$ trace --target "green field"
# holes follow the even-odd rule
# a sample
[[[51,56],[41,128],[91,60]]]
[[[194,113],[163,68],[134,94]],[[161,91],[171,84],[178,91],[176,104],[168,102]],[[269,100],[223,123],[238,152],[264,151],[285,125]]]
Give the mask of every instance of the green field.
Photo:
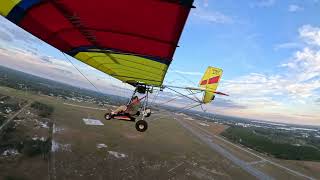
[[[277,158],[289,160],[301,160],[316,161],[320,161],[320,152],[318,148],[313,146],[303,145],[299,145],[299,146],[286,142],[284,137],[278,136],[274,138],[270,138],[264,135],[258,134],[256,130],[251,128],[233,127],[231,127],[221,134],[226,137],[230,140],[244,145],[257,151],[271,155]],[[289,138],[291,137],[287,137],[287,139]]]

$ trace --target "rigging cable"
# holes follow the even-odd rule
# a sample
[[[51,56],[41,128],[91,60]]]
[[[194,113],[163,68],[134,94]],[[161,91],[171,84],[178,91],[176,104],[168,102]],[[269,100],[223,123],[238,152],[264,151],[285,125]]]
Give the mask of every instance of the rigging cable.
[[[172,71],[173,72],[174,72],[184,79],[185,80],[187,81],[195,86],[197,86],[197,84],[183,75],[184,74],[179,73],[179,71],[174,68],[170,67],[169,67]]]
[[[168,68],[172,70],[172,72],[174,72],[181,77],[186,81],[194,85],[194,86],[198,86],[197,84],[182,74],[177,70],[171,66]],[[191,95],[200,102],[201,100],[195,95],[199,93],[190,93],[190,95]],[[191,89],[190,91],[192,92]],[[188,90],[187,92],[189,92]]]
[[[103,94],[89,79],[77,68],[74,64],[67,56],[64,52],[60,51],[64,56],[70,63],[70,65],[71,63],[73,67],[86,79],[97,91],[98,92],[102,94]]]

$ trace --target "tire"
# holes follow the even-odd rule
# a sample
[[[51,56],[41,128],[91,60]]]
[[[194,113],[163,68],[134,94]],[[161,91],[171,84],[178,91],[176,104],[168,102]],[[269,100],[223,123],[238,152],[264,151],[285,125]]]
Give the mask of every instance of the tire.
[[[148,126],[147,122],[143,120],[139,120],[138,122],[137,120],[135,127],[136,125],[136,130],[140,132],[145,132],[147,130]]]
[[[112,117],[111,113],[106,113],[104,117],[105,117],[106,120],[111,120],[112,118]]]

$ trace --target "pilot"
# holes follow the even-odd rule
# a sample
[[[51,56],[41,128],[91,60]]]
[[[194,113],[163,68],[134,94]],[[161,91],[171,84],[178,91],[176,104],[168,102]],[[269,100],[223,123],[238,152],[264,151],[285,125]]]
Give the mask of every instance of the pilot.
[[[114,111],[110,114],[118,114],[122,112],[125,112],[131,115],[136,114],[139,110],[141,106],[141,102],[139,98],[137,97],[139,96],[135,96],[129,101],[131,102],[127,105],[123,105],[119,107]]]

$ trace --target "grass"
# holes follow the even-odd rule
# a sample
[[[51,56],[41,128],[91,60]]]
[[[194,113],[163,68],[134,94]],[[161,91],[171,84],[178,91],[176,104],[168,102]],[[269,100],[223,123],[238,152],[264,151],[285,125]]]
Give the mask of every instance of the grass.
[[[320,151],[314,147],[301,145],[302,146],[296,146],[285,142],[281,143],[280,142],[276,142],[264,136],[256,134],[252,130],[248,128],[236,127],[231,127],[226,130],[222,135],[235,142],[242,144],[259,152],[269,154],[277,158],[289,160],[303,160],[316,161],[320,161]]]
[[[37,102],[33,102],[31,105],[31,107],[39,111],[39,116],[44,117],[49,117],[52,113],[54,110],[54,108],[53,107],[46,104],[42,103],[35,101]]]

